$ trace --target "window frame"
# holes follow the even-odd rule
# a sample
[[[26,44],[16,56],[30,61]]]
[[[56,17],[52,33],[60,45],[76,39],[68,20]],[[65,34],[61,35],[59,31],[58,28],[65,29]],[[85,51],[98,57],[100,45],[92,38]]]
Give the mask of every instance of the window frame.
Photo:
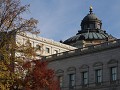
[[[63,86],[63,75],[59,75],[61,76],[58,76],[58,79],[60,88],[64,87]]]
[[[82,71],[82,84],[83,86],[87,86],[89,81],[89,78],[88,71],[84,71],[83,73]],[[85,77],[85,75],[87,72],[87,77]],[[87,83],[85,83],[85,80],[87,80]]]
[[[58,50],[54,50],[54,54],[58,54]]]
[[[74,79],[76,78],[75,73],[71,73],[73,74],[69,74],[69,87],[70,89],[74,89],[75,87],[76,80]]]
[[[48,47],[45,48],[46,53],[50,53],[50,48]]]
[[[40,45],[36,45],[36,50],[41,50],[41,46]]]
[[[95,70],[95,82],[96,82],[96,84],[101,84],[103,80],[103,70],[102,69],[97,69]],[[101,74],[99,75],[99,70]],[[101,80],[100,79],[101,79]],[[100,81],[99,81],[100,80]]]
[[[110,79],[112,82],[117,81],[117,76],[118,76],[117,74],[118,74],[118,71],[117,71],[117,66],[114,66],[114,67],[110,67]],[[116,69],[115,72],[112,69],[114,69],[115,68]],[[113,72],[113,73],[112,72]],[[116,72],[116,73],[115,73]],[[115,79],[114,79],[115,78]]]

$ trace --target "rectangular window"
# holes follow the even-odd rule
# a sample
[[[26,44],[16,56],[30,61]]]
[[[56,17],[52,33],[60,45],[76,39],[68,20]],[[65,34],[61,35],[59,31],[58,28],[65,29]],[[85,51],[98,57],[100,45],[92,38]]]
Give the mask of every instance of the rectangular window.
[[[54,50],[54,54],[57,54],[59,52],[56,50]]]
[[[86,71],[87,72],[83,72],[83,77],[82,75],[83,79],[83,85],[87,85],[88,83],[88,72]]]
[[[63,76],[58,76],[59,86],[62,87],[63,85]]]
[[[70,74],[69,77],[69,84],[70,88],[74,88],[75,84],[75,74]]]
[[[103,70],[99,69],[95,71],[96,77],[96,83],[101,83],[102,81],[102,71]]]
[[[111,81],[116,81],[117,79],[117,67],[111,67]]]
[[[41,46],[40,45],[36,45],[36,50],[41,50]]]
[[[49,53],[50,53],[50,49],[46,47],[46,52]]]

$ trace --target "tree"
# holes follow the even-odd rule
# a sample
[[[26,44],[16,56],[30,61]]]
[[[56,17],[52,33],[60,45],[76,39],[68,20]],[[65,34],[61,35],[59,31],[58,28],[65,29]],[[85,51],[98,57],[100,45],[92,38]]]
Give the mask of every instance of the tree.
[[[28,42],[24,45],[18,44],[18,43],[16,44],[15,38],[16,34],[20,34],[23,33],[28,32],[36,34],[40,32],[39,31],[36,26],[38,22],[38,21],[32,18],[28,19],[24,19],[21,15],[26,11],[28,10],[29,5],[22,6],[20,0],[0,0],[0,90],[19,90],[24,88],[26,90],[59,90],[59,87],[57,86],[57,82],[54,77],[54,71],[50,69],[47,68],[47,63],[39,60],[34,60],[30,57],[34,57],[35,53],[33,52],[35,51],[33,47],[32,48],[30,44],[28,39]],[[19,52],[19,54],[24,54],[25,58],[21,57],[16,57],[16,52]],[[26,60],[27,57],[28,63],[27,61],[24,65],[24,61]]]
[[[28,10],[29,5],[21,6],[21,4],[20,0],[1,0],[0,3],[0,31],[3,32],[8,32],[12,31],[13,33],[13,31],[18,33],[21,32],[26,32],[24,31],[33,32],[31,33],[36,32],[36,33],[39,32],[36,28],[37,28],[36,25],[38,22],[38,21],[32,18],[28,19],[30,20],[22,18],[21,15],[22,14],[27,10]]]
[[[26,73],[26,75],[23,80],[24,84],[23,82],[24,88],[26,90],[60,90],[59,87],[58,83],[55,77],[54,71],[53,70],[48,68],[47,66],[47,62],[39,60],[35,60],[35,61],[28,62],[23,65],[24,70],[28,71]]]
[[[39,31],[36,26],[38,22],[38,21],[33,18],[27,19],[22,18],[22,14],[28,10],[29,5],[22,6],[20,0],[0,0],[0,89],[5,90],[9,90],[10,88],[14,83],[20,76],[21,75],[20,73],[16,73],[14,69],[17,65],[16,66],[16,62],[20,61],[19,64],[22,65],[23,63],[21,58],[16,58],[15,56],[15,52],[21,48],[21,46],[16,45],[15,38],[16,34],[20,34],[25,32],[38,33]],[[28,48],[27,50],[29,51]],[[26,53],[28,53],[27,51]],[[30,53],[29,55],[31,55]]]

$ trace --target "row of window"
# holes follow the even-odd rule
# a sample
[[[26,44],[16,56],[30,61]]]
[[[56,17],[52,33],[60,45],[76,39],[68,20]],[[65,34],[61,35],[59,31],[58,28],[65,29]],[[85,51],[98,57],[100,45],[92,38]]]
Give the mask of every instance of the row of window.
[[[40,50],[40,52],[43,48],[43,46],[41,45],[36,45],[35,50]],[[47,47],[45,48],[45,52],[49,54],[50,53],[50,49],[51,48]],[[29,46],[32,46],[32,44],[28,39],[28,42],[27,40],[25,44]],[[54,52],[52,53],[57,54],[58,52],[58,50],[54,50]],[[25,41],[24,39],[23,42]]]
[[[41,50],[43,48],[39,45],[36,45],[36,50]],[[50,48],[46,47],[45,50],[46,53],[50,53]],[[54,50],[54,54],[57,54],[58,52],[58,50]]]
[[[96,28],[97,30],[97,28],[100,29],[101,29],[101,25],[98,23],[95,27],[95,24],[93,23],[89,24],[85,24],[84,26],[84,29],[89,29],[87,28],[92,29]]]
[[[95,71],[95,81],[97,85],[99,84],[100,86],[103,81],[103,70],[102,69],[98,69],[96,70]],[[82,77],[81,78],[82,82],[81,80],[83,86],[87,86],[89,83],[89,72],[87,71],[85,71],[81,73]],[[111,67],[110,70],[110,81],[116,81],[117,79],[117,67]],[[69,86],[70,88],[74,88],[75,86],[75,82],[76,78],[75,80],[75,74],[73,73],[74,74],[69,74]],[[63,76],[59,76],[58,78],[60,86],[61,87],[63,87]]]

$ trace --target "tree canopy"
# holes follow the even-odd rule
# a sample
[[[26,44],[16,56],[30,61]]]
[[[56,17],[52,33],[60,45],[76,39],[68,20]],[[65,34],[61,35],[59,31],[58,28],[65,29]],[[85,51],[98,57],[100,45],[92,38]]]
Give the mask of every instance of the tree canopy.
[[[24,33],[25,32],[29,32],[34,34],[38,34],[39,32],[38,28],[37,30],[37,25],[38,21],[35,19],[34,18],[26,19],[22,17],[22,14],[27,11],[30,5],[21,5],[21,1],[19,0],[0,0],[0,90],[20,90],[24,88],[26,90],[42,90],[46,89],[51,90],[59,90],[58,85],[57,87],[56,82],[54,79],[54,71],[50,69],[47,68],[47,66],[46,62],[41,62],[40,60],[36,60],[30,59],[30,61],[25,63],[24,64],[24,59],[26,58],[19,57],[19,58],[15,56],[16,52],[23,53],[24,53],[25,57],[32,57],[35,55],[34,50],[35,52],[34,48],[29,45],[27,47],[27,43],[26,45],[17,45],[15,41],[15,38],[16,34]]]

